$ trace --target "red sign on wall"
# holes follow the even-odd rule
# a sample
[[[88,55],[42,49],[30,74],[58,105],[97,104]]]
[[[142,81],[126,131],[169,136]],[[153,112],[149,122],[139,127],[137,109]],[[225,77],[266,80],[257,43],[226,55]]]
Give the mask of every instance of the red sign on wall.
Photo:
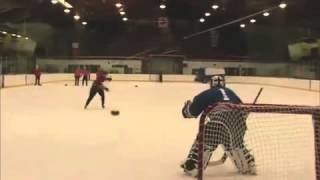
[[[79,56],[79,49],[80,43],[78,42],[73,42],[72,45],[72,56]]]
[[[166,17],[159,17],[158,20],[158,27],[161,28],[168,28],[168,18]]]

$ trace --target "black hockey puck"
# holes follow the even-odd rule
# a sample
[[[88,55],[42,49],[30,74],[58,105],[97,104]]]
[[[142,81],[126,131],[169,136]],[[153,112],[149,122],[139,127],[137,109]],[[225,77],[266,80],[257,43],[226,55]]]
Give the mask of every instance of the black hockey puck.
[[[64,84],[64,86],[68,86],[68,84]]]
[[[120,111],[116,110],[112,110],[111,113],[113,116],[118,116],[120,113]]]
[[[139,86],[137,85],[133,86],[137,88]]]

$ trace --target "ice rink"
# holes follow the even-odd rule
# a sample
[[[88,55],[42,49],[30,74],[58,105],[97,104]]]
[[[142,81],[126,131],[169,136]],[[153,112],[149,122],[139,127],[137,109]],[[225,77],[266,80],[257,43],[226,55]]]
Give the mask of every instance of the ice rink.
[[[190,147],[196,135],[198,127],[198,119],[183,119],[181,115],[181,109],[184,102],[208,87],[208,85],[195,83],[120,82],[112,82],[108,85],[111,91],[106,95],[106,109],[102,109],[100,103],[100,97],[96,96],[86,111],[83,107],[89,92],[89,87],[74,87],[70,81],[66,87],[63,82],[44,85],[40,87],[31,86],[1,89],[1,180],[180,180],[195,179],[184,175],[179,165],[186,157]],[[247,143],[252,148],[257,161],[258,176],[247,176],[239,175],[229,159],[223,166],[208,167],[205,173],[205,179],[233,180],[254,179],[273,179],[304,180],[315,179],[314,164],[314,148],[312,122],[310,117],[303,116],[273,115],[267,115],[248,122],[248,132]],[[314,92],[265,86],[258,103],[292,104],[305,105],[319,105],[319,93]],[[229,84],[228,86],[237,92],[244,102],[252,103],[261,85]],[[113,109],[120,110],[120,116],[112,116],[109,111]],[[213,158],[219,157],[217,153]]]

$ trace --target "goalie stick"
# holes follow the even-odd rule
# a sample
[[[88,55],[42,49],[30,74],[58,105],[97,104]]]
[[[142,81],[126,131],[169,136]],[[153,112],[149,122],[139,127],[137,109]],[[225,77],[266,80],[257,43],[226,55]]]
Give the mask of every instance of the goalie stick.
[[[257,104],[256,103],[261,94],[263,90],[263,88],[260,88],[260,89],[253,103],[253,104]]]
[[[224,152],[223,156],[218,160],[214,161],[208,162],[208,166],[215,166],[223,164],[227,159],[228,157],[226,153]],[[253,104],[257,104],[256,103],[261,94],[263,90],[263,88],[260,88],[260,89],[257,95],[254,100]]]

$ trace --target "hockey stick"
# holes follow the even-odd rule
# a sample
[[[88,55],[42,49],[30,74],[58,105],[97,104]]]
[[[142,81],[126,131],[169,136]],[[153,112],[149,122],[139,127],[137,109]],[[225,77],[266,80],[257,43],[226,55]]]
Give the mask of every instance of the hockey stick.
[[[226,153],[224,152],[223,156],[219,159],[220,160],[208,162],[208,166],[215,166],[220,165],[224,163],[226,162],[224,161],[226,161],[228,157]],[[261,94],[263,90],[263,88],[260,88],[260,89],[257,95],[254,100],[253,104],[257,104],[256,103]]]
[[[263,90],[263,88],[260,88],[260,89],[253,103],[253,104],[257,104],[256,103],[261,94]]]

